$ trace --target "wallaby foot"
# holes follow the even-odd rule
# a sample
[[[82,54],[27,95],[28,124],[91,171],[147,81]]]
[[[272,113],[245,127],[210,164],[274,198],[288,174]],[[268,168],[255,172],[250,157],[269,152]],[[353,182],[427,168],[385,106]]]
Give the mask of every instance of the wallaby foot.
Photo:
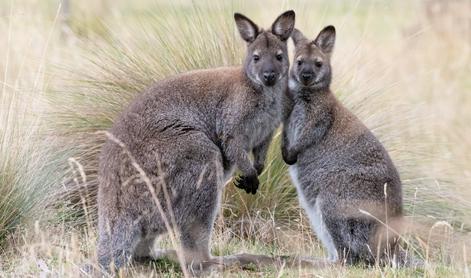
[[[140,235],[139,230],[136,226],[129,225],[122,220],[123,223],[119,223],[110,228],[108,231],[104,229],[100,229],[100,233],[97,251],[99,265],[105,272],[113,272],[127,265],[128,261],[132,260],[134,250],[139,240]]]

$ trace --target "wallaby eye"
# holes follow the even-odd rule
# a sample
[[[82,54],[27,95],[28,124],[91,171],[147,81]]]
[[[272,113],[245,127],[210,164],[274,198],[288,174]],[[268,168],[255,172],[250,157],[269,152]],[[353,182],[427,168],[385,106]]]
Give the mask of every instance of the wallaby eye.
[[[297,60],[297,65],[300,66],[304,63],[303,62],[302,60]]]
[[[320,61],[315,61],[315,66],[318,68],[322,67],[323,63]]]
[[[256,54],[253,55],[253,60],[256,62],[260,60],[260,56]]]
[[[282,54],[278,54],[277,53],[276,58],[278,61],[282,61],[283,57]]]

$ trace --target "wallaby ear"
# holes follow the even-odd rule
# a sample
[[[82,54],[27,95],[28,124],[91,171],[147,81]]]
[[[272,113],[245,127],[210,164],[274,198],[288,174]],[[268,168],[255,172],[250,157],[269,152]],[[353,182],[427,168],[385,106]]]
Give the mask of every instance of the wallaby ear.
[[[272,25],[271,31],[283,41],[287,40],[290,36],[294,28],[295,22],[295,13],[293,10],[289,10],[280,15],[274,22]]]
[[[332,53],[334,47],[336,35],[335,27],[331,25],[330,25],[326,27],[318,34],[318,35],[314,41],[314,44],[318,46],[322,51],[328,55]]]
[[[302,32],[295,28],[294,29],[292,33],[291,32],[291,37],[293,41],[295,46],[302,41],[308,41],[308,39],[304,36]]]
[[[234,16],[235,21],[240,34],[243,39],[247,42],[253,42],[259,34],[259,30],[258,26],[245,16],[239,13],[235,13]]]

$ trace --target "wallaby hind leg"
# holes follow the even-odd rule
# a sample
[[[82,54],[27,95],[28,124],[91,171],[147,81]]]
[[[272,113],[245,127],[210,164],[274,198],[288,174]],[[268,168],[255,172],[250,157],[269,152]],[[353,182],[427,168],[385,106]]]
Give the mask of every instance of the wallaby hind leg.
[[[134,250],[134,252],[133,259],[137,261],[144,261],[154,259],[158,257],[158,250],[154,246],[158,236],[153,235],[155,236],[148,236],[141,239],[139,241]]]
[[[98,263],[101,267],[103,270],[108,271],[111,263],[112,258],[111,257],[111,241],[109,233],[105,231],[106,230],[100,227],[99,230],[99,236],[97,246],[97,251]]]
[[[338,258],[338,262],[343,263],[351,264],[352,261],[355,260],[355,255],[348,245],[348,241],[344,237],[345,225],[343,219],[336,217],[326,216],[329,214],[324,214],[324,219],[326,227],[329,232],[334,244],[337,251]]]
[[[200,150],[192,150],[195,159],[187,159],[182,167],[189,170],[179,171],[179,175],[175,175],[169,184],[181,185],[184,189],[179,191],[180,194],[175,198],[179,201],[174,203],[174,213],[178,230],[180,237],[182,255],[188,268],[200,271],[212,258],[210,252],[210,243],[213,226],[220,203],[223,186],[222,182],[223,174],[223,170],[219,152],[210,150],[200,154]],[[201,164],[201,157],[206,158],[207,164]]]
[[[183,256],[186,264],[191,272],[194,273],[207,270],[207,268],[211,266],[213,261],[210,252],[210,243],[212,228],[214,221],[214,217],[211,215],[215,214],[215,208],[209,206],[204,210],[208,210],[205,212],[200,210],[200,213],[189,216],[193,218],[192,224],[187,223],[180,228],[180,237]]]
[[[372,236],[375,223],[371,220],[360,218],[336,218],[326,217],[326,225],[330,232],[336,246],[338,253],[340,262],[350,265],[361,263],[374,264],[374,253],[377,247],[371,246],[372,240],[371,236]]]
[[[148,237],[141,239],[137,245],[134,252],[134,259],[140,261],[155,260],[164,259],[162,258],[168,259],[177,263],[179,262],[176,250],[172,249],[165,249],[155,248],[156,243],[159,241],[159,236],[148,236]]]
[[[107,229],[100,229],[100,236],[98,246],[98,260],[100,265],[104,270],[109,271],[117,270],[126,265],[128,261],[132,258],[134,250],[139,240],[140,233],[137,225],[132,225],[132,223],[125,223],[122,219]]]

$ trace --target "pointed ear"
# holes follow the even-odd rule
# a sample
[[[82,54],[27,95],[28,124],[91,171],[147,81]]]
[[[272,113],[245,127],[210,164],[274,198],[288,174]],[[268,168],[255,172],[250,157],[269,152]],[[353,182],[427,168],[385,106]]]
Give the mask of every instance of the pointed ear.
[[[322,51],[328,55],[331,55],[332,52],[334,47],[336,35],[335,27],[331,25],[325,27],[318,35],[314,41],[314,44],[318,46]]]
[[[302,41],[308,41],[308,40],[302,33],[302,32],[295,28],[294,29],[292,33],[291,32],[291,37],[293,41],[295,46],[296,46]]]
[[[295,22],[295,12],[291,10],[289,10],[280,15],[275,21],[272,25],[271,31],[283,41],[287,40],[290,36],[294,28]]]
[[[240,34],[242,38],[243,39],[247,42],[253,42],[258,35],[259,34],[259,30],[258,26],[245,16],[239,13],[235,13],[234,16],[235,21]]]

